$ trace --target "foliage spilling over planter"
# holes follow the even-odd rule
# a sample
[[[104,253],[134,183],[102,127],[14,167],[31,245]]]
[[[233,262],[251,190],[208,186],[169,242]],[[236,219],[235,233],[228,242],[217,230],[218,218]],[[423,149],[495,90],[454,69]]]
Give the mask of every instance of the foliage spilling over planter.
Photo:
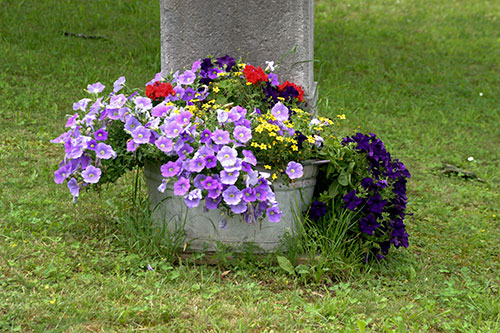
[[[352,234],[361,234],[369,255],[373,254],[380,258],[387,253],[390,245],[407,247],[408,243],[403,221],[406,202],[405,184],[409,174],[402,163],[391,159],[380,140],[373,135],[368,137],[361,134],[341,140],[335,131],[344,115],[338,115],[335,120],[317,115],[308,111],[302,88],[291,82],[279,82],[272,62],[268,62],[266,69],[239,62],[227,55],[219,58],[205,58],[194,62],[191,67],[182,72],[171,73],[164,78],[159,74],[146,85],[144,97],[136,89],[124,94],[125,77],[114,81],[112,92],[104,93],[105,86],[100,83],[88,85],[87,90],[91,98],[85,98],[73,104],[74,115],[69,116],[66,125],[67,131],[51,142],[64,144],[65,156],[54,174],[56,183],[66,183],[76,203],[82,188],[94,188],[103,183],[113,182],[129,169],[143,166],[146,159],[160,162],[163,181],[158,190],[164,192],[168,185],[173,187],[174,194],[183,198],[186,205],[191,208],[201,205],[208,210],[222,208],[230,214],[241,214],[247,223],[254,223],[267,216],[269,222],[279,222],[281,217],[280,207],[274,196],[273,183],[278,179],[292,183],[303,175],[303,160],[326,159],[331,161],[324,169],[323,179],[319,181],[325,188],[318,188],[319,200],[313,203],[308,212],[310,218],[319,221],[324,218],[326,211],[350,209],[359,213],[359,224]]]

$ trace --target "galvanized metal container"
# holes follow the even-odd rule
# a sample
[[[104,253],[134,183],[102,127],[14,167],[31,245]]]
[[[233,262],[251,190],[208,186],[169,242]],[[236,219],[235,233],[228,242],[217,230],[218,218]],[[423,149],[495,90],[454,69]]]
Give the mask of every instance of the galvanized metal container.
[[[204,201],[200,202],[199,206],[191,209],[186,206],[183,197],[174,196],[172,186],[163,193],[159,192],[157,188],[161,184],[162,180],[159,164],[146,163],[144,170],[148,192],[154,217],[157,223],[166,223],[171,232],[183,228],[186,234],[186,240],[193,251],[215,251],[218,243],[233,247],[237,250],[240,245],[247,243],[252,243],[261,251],[267,252],[276,249],[281,243],[284,233],[296,233],[299,214],[310,205],[315,187],[318,170],[317,162],[307,162],[302,163],[304,167],[304,175],[289,185],[279,182],[273,182],[276,199],[282,212],[281,221],[277,223],[269,222],[267,218],[252,224],[246,223],[243,216],[237,215],[231,217],[225,216],[222,209],[204,211]],[[220,220],[225,217],[227,221],[225,229],[220,228]]]

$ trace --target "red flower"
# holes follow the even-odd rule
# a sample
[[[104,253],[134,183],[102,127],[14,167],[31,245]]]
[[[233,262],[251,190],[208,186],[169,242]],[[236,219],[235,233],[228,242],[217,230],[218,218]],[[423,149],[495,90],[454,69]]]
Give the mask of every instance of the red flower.
[[[280,91],[280,92],[291,86],[292,87],[296,90],[298,94],[297,98],[301,103],[303,100],[304,92],[302,88],[294,83],[287,81],[286,81],[279,85],[278,87]]]
[[[267,75],[266,75],[261,67],[255,68],[254,66],[250,65],[246,65],[243,71],[248,83],[249,82],[255,84],[259,82],[266,82],[268,79]]]
[[[175,91],[173,90],[173,86],[169,83],[167,83],[155,82],[154,85],[150,85],[146,86],[146,96],[155,101],[160,98],[164,98],[171,94],[171,95],[175,96]]]

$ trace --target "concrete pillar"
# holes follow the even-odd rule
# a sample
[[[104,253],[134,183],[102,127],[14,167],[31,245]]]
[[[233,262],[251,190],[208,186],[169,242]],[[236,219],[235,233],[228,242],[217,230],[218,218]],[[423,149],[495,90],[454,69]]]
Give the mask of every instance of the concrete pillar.
[[[194,61],[209,55],[220,57],[227,54],[235,58],[242,57],[243,61],[265,68],[265,61],[278,61],[282,58],[278,72],[280,83],[289,80],[303,86],[306,96],[311,97],[314,93],[313,62],[314,0],[160,0],[161,10],[161,33],[162,73],[180,70]]]

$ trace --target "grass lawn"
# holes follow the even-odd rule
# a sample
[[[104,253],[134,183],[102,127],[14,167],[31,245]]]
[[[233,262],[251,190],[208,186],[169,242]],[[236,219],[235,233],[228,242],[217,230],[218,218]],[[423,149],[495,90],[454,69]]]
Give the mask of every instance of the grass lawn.
[[[320,112],[326,115],[345,113],[348,130],[377,133],[390,151],[410,168],[408,229],[411,248],[392,252],[386,261],[334,282],[307,285],[287,274],[269,260],[258,262],[240,261],[229,266],[195,265],[190,259],[174,264],[150,253],[130,250],[115,219],[121,212],[112,206],[119,200],[130,200],[132,175],[100,193],[84,193],[75,207],[66,188],[53,183],[53,174],[62,152],[59,147],[48,142],[62,131],[66,114],[73,114],[72,104],[82,98],[87,84],[100,81],[108,85],[124,74],[130,87],[141,87],[160,70],[159,1],[112,0],[92,1],[62,0],[0,1],[0,130],[3,136],[0,142],[0,331],[230,331],[440,331],[489,332],[500,331],[500,213],[499,208],[500,81],[500,5],[496,1],[442,0],[317,0],[315,12],[316,76],[319,80]],[[440,174],[444,162],[478,174],[486,183]],[[93,39],[65,36],[64,32],[104,37]]]

